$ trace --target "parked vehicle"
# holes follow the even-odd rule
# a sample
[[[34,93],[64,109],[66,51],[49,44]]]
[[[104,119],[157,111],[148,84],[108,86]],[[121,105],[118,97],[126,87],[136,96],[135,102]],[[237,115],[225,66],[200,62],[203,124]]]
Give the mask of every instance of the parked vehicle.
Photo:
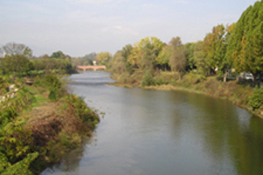
[[[254,80],[254,78],[252,74],[250,73],[243,72],[240,74],[243,79],[250,80]]]
[[[246,80],[253,80],[253,76],[250,74],[246,74],[245,77]]]

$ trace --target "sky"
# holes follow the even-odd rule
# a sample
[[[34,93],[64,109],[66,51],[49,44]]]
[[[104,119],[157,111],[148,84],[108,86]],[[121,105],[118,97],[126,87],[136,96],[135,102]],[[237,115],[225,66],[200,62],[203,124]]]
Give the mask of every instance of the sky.
[[[107,51],[113,54],[120,50],[127,44],[133,44],[146,37],[154,36],[167,43],[174,37],[179,36],[183,43],[194,42],[204,39],[205,35],[211,31],[213,27],[219,24],[227,25],[237,21],[241,15],[249,6],[254,4],[257,0],[0,0],[0,48],[11,41],[20,44],[24,44],[33,50],[33,55],[38,56],[46,54],[50,55],[54,52],[61,50],[64,53],[74,57],[83,56],[92,52],[98,53]]]

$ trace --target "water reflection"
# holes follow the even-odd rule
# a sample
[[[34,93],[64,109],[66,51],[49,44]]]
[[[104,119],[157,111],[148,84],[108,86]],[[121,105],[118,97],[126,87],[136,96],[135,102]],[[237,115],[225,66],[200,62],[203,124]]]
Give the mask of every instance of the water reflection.
[[[129,89],[109,86],[104,83],[114,81],[108,78],[109,74],[101,72],[91,72],[78,75],[74,75],[70,77],[76,81],[71,86],[73,91],[84,97],[89,106],[95,107],[106,113],[105,117],[101,122],[98,127],[93,138],[97,142],[91,141],[86,144],[80,154],[73,153],[68,155],[68,159],[61,163],[51,168],[51,173],[46,170],[43,174],[66,174],[117,175],[128,174],[148,175],[160,174],[195,175],[197,174],[208,175],[214,174],[245,175],[263,174],[263,134],[262,130],[263,126],[263,121],[244,110],[235,106],[226,100],[222,100],[202,95],[183,92],[164,92],[160,91],[144,90],[137,88]]]
[[[63,157],[61,161],[55,165],[46,169],[46,170],[41,173],[43,174],[69,174],[67,175],[79,174],[78,171],[78,170],[80,166],[80,160],[84,158],[83,157],[85,150],[85,145],[88,144],[88,140],[83,142],[85,143],[80,147],[76,149],[71,151]]]

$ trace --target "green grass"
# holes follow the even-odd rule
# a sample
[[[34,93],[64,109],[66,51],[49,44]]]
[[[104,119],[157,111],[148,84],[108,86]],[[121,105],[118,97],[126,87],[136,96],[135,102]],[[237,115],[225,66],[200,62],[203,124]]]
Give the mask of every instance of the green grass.
[[[48,99],[42,96],[35,96],[36,101],[32,104],[32,107],[39,107],[41,103],[43,103],[47,101],[48,101]]]
[[[26,87],[24,88],[30,92],[35,95],[40,93],[39,92],[39,91],[35,89],[28,86],[24,86]]]

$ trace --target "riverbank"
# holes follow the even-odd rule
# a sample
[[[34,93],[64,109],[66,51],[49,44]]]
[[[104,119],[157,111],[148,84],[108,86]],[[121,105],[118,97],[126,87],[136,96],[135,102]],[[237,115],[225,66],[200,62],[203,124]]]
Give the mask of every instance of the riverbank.
[[[220,80],[216,77],[209,77],[205,78],[197,74],[191,73],[184,75],[181,81],[176,73],[168,72],[160,72],[160,74],[151,76],[151,78],[148,77],[146,80],[141,71],[130,76],[130,78],[126,75],[119,75],[113,74],[112,78],[118,81],[110,85],[125,87],[129,88],[134,87],[139,87],[147,89],[170,91],[180,90],[187,91],[191,93],[196,93],[208,95],[217,98],[228,100],[240,107],[244,108],[261,118],[263,118],[263,109],[262,105],[256,109],[253,109],[249,102],[255,90],[255,89],[248,86],[239,85],[237,81],[232,81],[224,82]],[[143,85],[143,81],[146,81],[146,85]]]
[[[1,115],[0,121],[1,126],[0,135],[1,139],[0,148],[0,174],[38,174],[46,167],[50,164],[57,162],[61,159],[64,154],[73,149],[81,146],[84,137],[91,136],[99,120],[98,114],[86,105],[82,98],[67,92],[65,88],[65,82],[61,82],[55,75],[48,75],[40,78],[35,78],[33,85],[28,85],[24,83],[24,79],[16,80],[13,84],[19,89],[13,98],[7,99],[4,103],[0,103]],[[0,92],[3,93],[9,84],[6,80],[3,85]]]

